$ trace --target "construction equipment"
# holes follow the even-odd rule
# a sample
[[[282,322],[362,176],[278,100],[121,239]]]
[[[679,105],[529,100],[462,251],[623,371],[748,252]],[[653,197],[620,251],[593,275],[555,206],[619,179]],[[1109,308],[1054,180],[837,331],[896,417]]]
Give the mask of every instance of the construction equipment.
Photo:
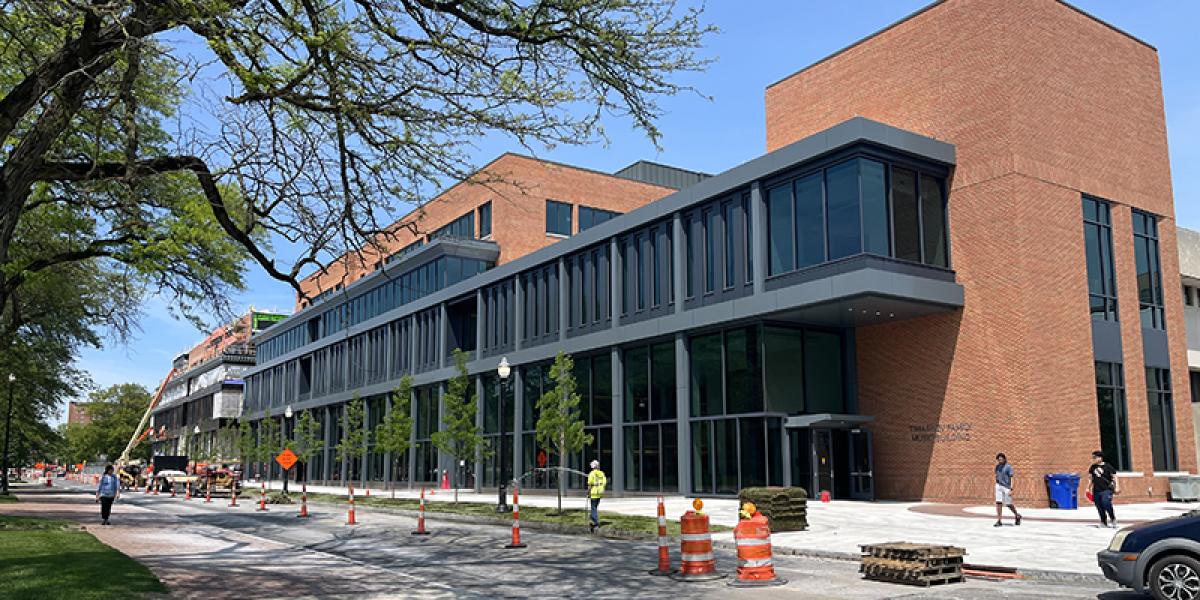
[[[241,494],[242,480],[242,473],[238,466],[231,467],[222,463],[222,465],[197,465],[195,469],[197,477],[197,485],[205,489],[211,489],[212,494],[218,495],[225,494],[232,494],[235,490]]]
[[[151,429],[146,427],[153,410],[157,405],[161,399],[165,391],[167,385],[178,370],[173,367],[160,385],[155,395],[145,411],[139,424],[132,433],[130,440],[126,447],[116,462],[116,467],[120,468],[126,464],[129,460],[129,456],[133,449],[139,443],[150,433]]]

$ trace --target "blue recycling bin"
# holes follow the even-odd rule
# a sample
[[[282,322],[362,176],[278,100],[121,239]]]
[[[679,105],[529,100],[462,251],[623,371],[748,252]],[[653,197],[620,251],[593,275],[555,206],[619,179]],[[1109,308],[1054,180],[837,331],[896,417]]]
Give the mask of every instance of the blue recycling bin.
[[[1078,509],[1078,492],[1080,476],[1074,473],[1054,473],[1045,475],[1051,508],[1064,509]]]

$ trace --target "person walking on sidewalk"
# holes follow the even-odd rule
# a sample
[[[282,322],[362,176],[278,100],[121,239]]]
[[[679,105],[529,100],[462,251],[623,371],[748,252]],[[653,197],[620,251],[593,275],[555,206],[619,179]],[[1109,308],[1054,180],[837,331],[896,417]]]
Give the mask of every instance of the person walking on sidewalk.
[[[1091,495],[1100,517],[1102,527],[1118,527],[1113,507],[1113,496],[1119,493],[1119,480],[1116,476],[1116,469],[1105,461],[1102,451],[1097,450],[1092,453],[1092,465],[1088,468],[1089,478],[1087,492]]]
[[[99,480],[96,497],[101,506],[102,525],[109,525],[109,520],[113,504],[120,494],[120,483],[118,478],[114,474],[114,468],[111,464],[106,466],[103,476]]]
[[[590,515],[589,530],[594,533],[599,524],[598,507],[607,483],[607,479],[605,474],[600,468],[600,463],[597,459],[590,462],[591,470],[587,477],[587,482],[589,490],[590,504]]]
[[[995,497],[997,521],[994,526],[999,528],[1003,525],[1002,521],[1003,509],[1005,505],[1011,510],[1015,518],[1015,525],[1020,526],[1022,518],[1012,501],[1012,480],[1014,473],[1012,466],[1008,463],[1005,453],[998,453],[996,457],[997,463],[995,470]]]

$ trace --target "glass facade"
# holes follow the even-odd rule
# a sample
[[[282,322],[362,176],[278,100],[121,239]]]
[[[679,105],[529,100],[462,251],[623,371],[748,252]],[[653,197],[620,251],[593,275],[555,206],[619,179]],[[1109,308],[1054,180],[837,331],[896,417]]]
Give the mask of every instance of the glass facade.
[[[1148,397],[1152,458],[1154,470],[1160,472],[1173,472],[1178,470],[1178,459],[1176,449],[1175,425],[1170,376],[1170,371],[1166,369],[1147,367],[1146,372],[1146,381]]]
[[[873,254],[948,268],[946,212],[942,178],[869,158],[854,158],[774,184],[766,190],[768,275],[778,275],[822,263],[864,253]]]
[[[1084,196],[1082,201],[1083,205],[1086,261],[1090,310],[1093,320],[1118,321],[1115,272],[1112,245],[1111,205],[1107,202]]]
[[[1132,211],[1134,239],[1135,262],[1136,266],[1140,316],[1143,329],[1165,329],[1161,270],[1157,224],[1157,218],[1153,215],[1136,210]]]
[[[1095,367],[1101,446],[1107,461],[1119,471],[1127,471],[1132,469],[1132,463],[1130,459],[1128,425],[1122,364],[1097,361]]]

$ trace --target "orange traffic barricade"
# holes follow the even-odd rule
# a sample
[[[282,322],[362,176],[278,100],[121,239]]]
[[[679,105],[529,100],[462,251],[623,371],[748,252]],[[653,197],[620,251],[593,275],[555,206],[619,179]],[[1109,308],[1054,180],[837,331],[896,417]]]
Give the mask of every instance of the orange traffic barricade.
[[[681,559],[679,572],[671,574],[672,579],[684,581],[703,581],[717,579],[723,577],[716,570],[708,515],[698,511],[704,506],[698,498],[693,504],[696,510],[687,511],[681,518]]]
[[[737,548],[737,557],[738,563],[736,579],[730,581],[728,585],[742,587],[756,587],[782,585],[787,581],[776,577],[773,567],[773,559],[768,518],[760,512],[754,511],[753,516],[740,520],[734,531],[734,536]],[[753,506],[749,506],[745,512],[753,510]]]

